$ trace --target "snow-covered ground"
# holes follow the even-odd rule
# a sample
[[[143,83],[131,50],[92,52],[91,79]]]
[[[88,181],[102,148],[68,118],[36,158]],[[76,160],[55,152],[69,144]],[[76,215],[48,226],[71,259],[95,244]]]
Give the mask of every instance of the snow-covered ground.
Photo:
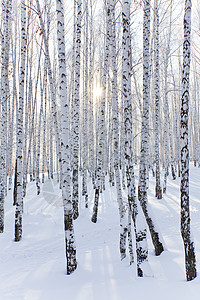
[[[168,178],[167,193],[161,201],[154,198],[154,178],[150,177],[149,192],[149,202],[164,242],[165,252],[158,257],[154,256],[153,248],[150,238],[148,239],[149,251],[149,262],[153,276],[146,278],[137,278],[135,263],[130,267],[128,257],[121,263],[119,252],[119,219],[115,187],[106,186],[106,190],[101,196],[99,207],[98,223],[94,224],[90,221],[92,210],[93,191],[89,182],[89,195],[90,207],[87,211],[84,207],[84,198],[80,199],[80,216],[75,222],[75,232],[77,251],[78,269],[70,276],[66,275],[65,264],[65,249],[63,227],[63,215],[61,193],[55,180],[46,182],[42,188],[41,196],[36,196],[36,190],[34,182],[29,184],[24,204],[23,231],[23,240],[17,243],[13,241],[14,233],[14,209],[12,205],[12,192],[9,191],[5,205],[5,232],[0,235],[0,300],[62,300],[66,299],[75,300],[126,300],[130,299],[141,300],[145,299],[164,300],[186,299],[191,300],[200,299],[200,276],[191,282],[186,282],[185,277],[183,244],[180,234],[180,195],[179,190],[180,182],[179,178],[174,181]],[[197,267],[200,271],[200,169],[191,167],[190,193],[192,228],[194,237],[197,260]]]

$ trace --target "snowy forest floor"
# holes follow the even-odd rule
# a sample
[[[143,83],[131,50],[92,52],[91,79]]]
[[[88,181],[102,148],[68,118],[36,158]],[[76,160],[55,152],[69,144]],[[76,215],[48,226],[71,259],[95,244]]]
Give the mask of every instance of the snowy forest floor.
[[[186,282],[185,278],[184,257],[183,245],[180,233],[180,179],[178,178],[174,181],[168,176],[167,192],[161,201],[154,198],[154,189],[155,179],[150,174],[149,189],[149,201],[165,247],[165,252],[156,258],[150,238],[148,236],[149,256],[149,262],[153,276],[144,278],[137,278],[135,263],[130,267],[128,257],[121,263],[119,252],[119,218],[115,187],[111,187],[106,182],[106,191],[101,194],[99,206],[98,223],[92,224],[91,218],[94,193],[90,182],[88,183],[89,197],[89,209],[84,209],[84,199],[80,198],[80,216],[75,222],[75,234],[77,250],[78,269],[70,276],[65,275],[65,251],[61,192],[55,179],[46,181],[41,188],[41,196],[36,196],[35,183],[28,183],[27,195],[24,201],[23,230],[23,240],[17,243],[13,241],[14,231],[14,208],[12,204],[12,191],[9,191],[5,203],[5,232],[0,235],[0,300],[62,300],[66,299],[77,300],[113,300],[144,299],[165,300],[186,299],[192,300],[199,299],[200,291],[200,276],[191,282]],[[200,268],[200,169],[191,166],[190,175],[190,201],[192,228],[195,245],[198,271]]]

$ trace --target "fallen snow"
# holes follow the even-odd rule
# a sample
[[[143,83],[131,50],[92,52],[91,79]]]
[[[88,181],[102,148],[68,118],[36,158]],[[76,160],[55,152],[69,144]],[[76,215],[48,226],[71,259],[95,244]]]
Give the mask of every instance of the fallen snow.
[[[12,204],[12,191],[9,191],[5,203],[5,232],[0,235],[0,300],[62,300],[66,299],[75,300],[105,300],[152,299],[173,300],[177,299],[186,300],[192,300],[199,299],[200,291],[200,278],[198,277],[191,282],[186,282],[185,277],[183,244],[180,234],[180,194],[179,190],[180,182],[179,178],[175,180],[168,178],[167,193],[161,201],[154,198],[154,179],[150,175],[149,192],[149,202],[164,242],[165,250],[159,257],[155,257],[150,237],[148,238],[149,252],[149,262],[153,276],[146,278],[137,278],[135,264],[130,266],[128,257],[121,263],[119,252],[119,219],[115,187],[106,186],[106,190],[101,196],[99,207],[98,221],[95,225],[90,221],[92,212],[92,203],[94,196],[90,181],[88,185],[90,209],[84,209],[84,198],[80,198],[80,216],[75,222],[75,232],[77,251],[78,269],[70,276],[66,276],[65,263],[65,249],[63,227],[63,215],[61,194],[56,180],[48,181],[43,185],[41,195],[36,197],[35,183],[30,183],[24,203],[23,230],[23,240],[17,243],[13,241],[14,233],[14,208]],[[199,195],[200,169],[191,167],[190,176],[190,193],[192,228],[195,244],[198,270],[200,265],[200,199]]]

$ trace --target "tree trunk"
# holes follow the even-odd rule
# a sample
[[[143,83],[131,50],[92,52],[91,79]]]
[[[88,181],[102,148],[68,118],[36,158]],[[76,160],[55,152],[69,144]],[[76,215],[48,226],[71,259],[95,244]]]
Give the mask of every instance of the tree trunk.
[[[19,97],[18,118],[18,122],[17,145],[17,196],[15,216],[15,242],[20,241],[22,237],[22,225],[23,203],[23,162],[22,158],[23,148],[23,118],[24,96],[24,85],[25,73],[26,51],[26,6],[23,0],[22,0],[21,5],[21,60],[20,69],[19,92]]]
[[[189,198],[189,158],[188,135],[188,124],[189,102],[189,85],[190,63],[191,50],[190,46],[191,30],[191,7],[192,5],[191,0],[185,0],[184,26],[184,32],[183,55],[183,62],[182,85],[181,113],[181,184],[180,188],[181,194],[181,232],[183,240],[185,251],[185,261],[186,275],[187,281],[193,280],[197,276],[196,263],[194,244],[191,237],[190,228],[190,221]]]
[[[133,109],[132,105],[131,82],[131,63],[130,59],[131,55],[131,45],[130,22],[130,0],[123,0],[122,9],[122,22],[123,26],[122,47],[123,52],[122,61],[122,94],[124,105],[124,111],[125,151],[125,156],[126,172],[128,192],[128,202],[129,206],[128,213],[129,220],[128,225],[129,249],[131,261],[133,260],[133,255],[131,247],[130,233],[131,223],[130,216],[132,217],[134,226],[136,241],[137,267],[137,274],[141,277],[147,275],[143,267],[148,259],[148,254],[146,230],[141,210],[138,209],[137,201],[135,191],[135,177],[134,173],[133,152],[133,139],[132,126],[133,118],[132,113]]]
[[[110,28],[109,40],[110,46],[110,55],[112,75],[111,79],[112,93],[111,97],[112,105],[112,119],[113,149],[113,153],[114,171],[117,193],[117,198],[119,210],[120,222],[120,230],[121,228],[120,237],[120,247],[121,259],[126,258],[126,247],[127,227],[128,221],[127,223],[127,218],[125,206],[122,195],[121,178],[120,174],[119,157],[119,108],[118,91],[117,84],[118,80],[117,63],[116,59],[117,55],[116,46],[116,27],[115,20],[116,0],[107,0],[108,5],[107,8],[108,17],[108,21]]]
[[[155,154],[156,174],[156,180],[155,195],[158,199],[162,199],[162,191],[160,183],[160,169],[159,140],[159,131],[160,125],[159,127],[160,115],[160,93],[159,72],[160,67],[159,62],[159,21],[158,4],[158,0],[154,0],[154,24],[155,28],[154,33],[155,34],[154,39],[154,62],[155,66],[154,73],[154,83],[155,103]]]
[[[77,0],[77,14],[76,31],[75,54],[75,75],[74,90],[73,117],[73,169],[73,173],[72,177],[73,189],[72,199],[73,209],[73,215],[74,219],[77,219],[79,215],[79,211],[78,207],[79,203],[79,196],[78,177],[79,155],[79,121],[80,99],[80,60],[81,38],[81,30],[82,8],[82,2],[81,0]]]
[[[62,166],[62,183],[61,181],[63,203],[64,211],[64,218],[65,238],[66,248],[67,270],[67,274],[71,274],[75,270],[77,266],[76,257],[76,251],[74,235],[73,220],[73,214],[71,196],[71,171],[70,167],[69,130],[69,108],[67,96],[67,84],[65,52],[64,19],[64,11],[63,0],[56,0],[57,20],[57,28],[58,50],[59,76],[59,93],[61,104],[61,144]]]
[[[160,255],[164,249],[162,244],[160,241],[158,232],[157,232],[149,211],[147,195],[148,181],[147,183],[148,177],[148,168],[149,146],[149,108],[150,90],[149,57],[149,51],[150,29],[150,0],[144,0],[144,14],[143,37],[143,111],[142,120],[141,143],[141,151],[139,173],[138,198],[141,206],[149,228],[156,255]]]
[[[85,206],[87,209],[88,205],[88,201],[87,182],[87,175],[88,155],[88,130],[87,132],[88,124],[88,117],[87,115],[89,102],[88,91],[88,43],[89,39],[88,38],[88,1],[85,1],[85,51],[84,72],[84,92],[83,113],[83,171],[82,190],[82,194],[85,198]]]
[[[2,16],[3,20],[2,25],[1,54],[1,138],[0,161],[0,233],[4,232],[4,202],[6,194],[7,178],[7,166],[6,162],[7,158],[7,125],[8,127],[7,115],[9,96],[9,80],[8,76],[9,58],[10,41],[9,34],[9,21],[11,10],[9,1],[3,0],[2,3]]]

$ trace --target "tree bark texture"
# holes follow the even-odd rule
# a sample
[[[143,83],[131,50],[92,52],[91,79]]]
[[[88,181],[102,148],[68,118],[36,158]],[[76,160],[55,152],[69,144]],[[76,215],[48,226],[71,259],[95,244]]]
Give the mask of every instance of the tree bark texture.
[[[125,138],[124,136],[125,144],[125,158],[126,172],[128,192],[129,218],[131,214],[133,221],[136,240],[137,267],[137,274],[141,277],[145,275],[145,271],[143,269],[143,263],[147,262],[148,258],[148,252],[146,231],[146,227],[144,223],[142,212],[138,208],[135,190],[135,176],[134,172],[133,151],[133,136],[132,127],[133,117],[132,113],[133,109],[132,101],[131,82],[131,44],[130,21],[130,0],[123,0],[122,9],[122,22],[123,26],[122,45],[123,54],[122,59],[122,94],[124,105],[124,126]],[[130,228],[131,224],[129,219],[129,224],[128,228]],[[129,252],[132,256],[131,249],[130,248]],[[130,235],[129,230],[128,231],[128,235]],[[130,241],[129,243],[129,249],[130,247]]]
[[[184,32],[183,55],[182,88],[181,111],[181,184],[180,188],[181,194],[181,232],[183,240],[185,251],[185,261],[186,275],[187,281],[193,280],[197,276],[196,265],[196,260],[195,255],[194,244],[191,237],[190,222],[189,195],[189,157],[188,134],[188,125],[189,103],[189,81],[190,69],[191,47],[190,41],[191,37],[191,8],[192,4],[191,0],[185,0],[184,25]]]
[[[18,121],[17,144],[17,196],[15,216],[15,241],[20,241],[22,237],[22,225],[23,203],[23,161],[22,157],[23,149],[23,119],[24,97],[24,90],[25,74],[26,52],[26,6],[24,2],[25,1],[21,1],[21,56],[20,71],[19,92],[19,96],[18,117]]]
[[[141,139],[140,162],[139,173],[138,196],[139,201],[141,206],[149,228],[156,255],[160,255],[164,249],[162,244],[160,241],[158,232],[156,231],[154,223],[150,215],[148,204],[147,190],[148,186],[148,174],[149,142],[149,113],[150,91],[150,79],[149,56],[149,52],[150,30],[150,0],[144,0],[144,12],[143,35],[143,109],[142,120]]]
[[[71,274],[75,270],[77,266],[76,257],[76,250],[74,234],[73,221],[73,214],[71,196],[71,180],[70,157],[70,151],[69,147],[70,143],[69,138],[69,106],[67,96],[67,81],[65,51],[64,20],[64,7],[63,0],[56,0],[57,18],[57,29],[58,51],[59,73],[59,90],[58,88],[61,104],[61,145],[62,167],[62,180],[61,184],[63,201],[64,215],[65,238],[66,248],[67,270],[67,274]]]
[[[79,203],[79,195],[78,178],[79,156],[79,122],[80,100],[80,58],[81,36],[81,31],[82,9],[82,1],[80,0],[74,0],[77,1],[77,9],[76,30],[75,53],[75,73],[74,88],[73,117],[73,143],[73,173],[72,177],[73,189],[72,199],[73,209],[73,213],[74,219],[77,219],[79,215],[79,211],[78,207]]]

